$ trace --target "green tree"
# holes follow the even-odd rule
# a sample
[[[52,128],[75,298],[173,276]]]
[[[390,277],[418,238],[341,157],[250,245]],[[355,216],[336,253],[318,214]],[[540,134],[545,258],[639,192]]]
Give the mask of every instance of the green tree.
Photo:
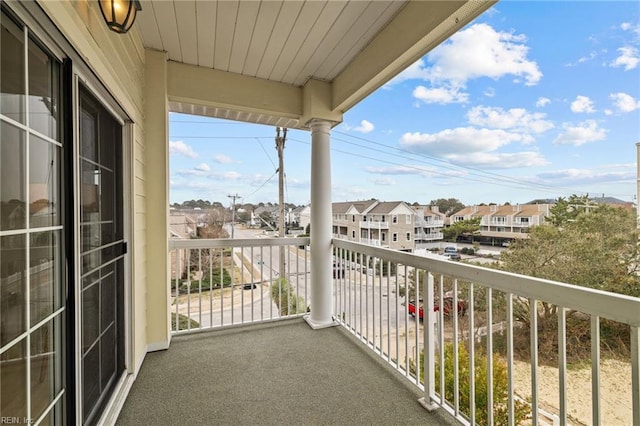
[[[451,241],[455,242],[460,235],[467,234],[474,234],[478,232],[480,228],[481,217],[474,217],[476,218],[466,219],[461,221],[457,221],[453,223],[447,228],[443,228],[443,236],[445,240]]]
[[[575,220],[582,213],[587,212],[590,206],[588,195],[582,196],[578,196],[574,194],[567,199],[561,197],[557,199],[554,205],[550,209],[550,215],[545,219],[555,226],[562,226]]]
[[[279,278],[273,282],[271,289],[271,296],[274,303],[279,310],[281,316],[285,316],[290,314],[294,315],[300,313],[304,313],[308,311],[308,308],[305,303],[304,297],[296,295],[293,286],[284,278]]]
[[[465,205],[456,198],[448,198],[450,199],[439,198],[441,199],[431,200],[430,205],[434,205],[438,207],[440,212],[448,216],[452,214],[465,208]]]
[[[640,280],[637,273],[638,241],[635,215],[626,209],[603,205],[591,208],[582,209],[576,214],[568,209],[555,211],[555,222],[530,228],[529,238],[515,241],[501,256],[501,268],[507,271],[607,291],[640,297]],[[557,330],[557,307],[540,301],[537,311],[539,333],[541,345],[540,353],[548,361],[554,361],[557,350],[552,347]],[[574,337],[567,349],[570,359],[580,359],[589,354],[589,321],[577,312],[569,311],[567,315],[567,334]],[[628,350],[624,342],[628,342],[628,327],[602,320],[602,346],[616,352]],[[522,336],[523,355],[527,354],[530,307],[528,301],[514,297],[514,317],[525,326],[518,329]],[[544,341],[551,346],[543,349]]]

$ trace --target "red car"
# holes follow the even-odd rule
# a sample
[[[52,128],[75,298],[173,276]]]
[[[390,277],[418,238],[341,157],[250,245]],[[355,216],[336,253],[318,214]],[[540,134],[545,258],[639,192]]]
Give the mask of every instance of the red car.
[[[451,314],[453,305],[453,298],[449,296],[444,297],[443,312],[445,316],[449,316]],[[459,316],[463,316],[466,314],[467,306],[466,301],[459,299],[457,302],[457,311]],[[408,308],[410,314],[415,317],[416,311],[416,306],[415,301],[409,301]],[[423,320],[423,304],[421,299],[419,305],[419,318]],[[439,312],[440,308],[440,305],[436,299],[434,302],[434,312]]]

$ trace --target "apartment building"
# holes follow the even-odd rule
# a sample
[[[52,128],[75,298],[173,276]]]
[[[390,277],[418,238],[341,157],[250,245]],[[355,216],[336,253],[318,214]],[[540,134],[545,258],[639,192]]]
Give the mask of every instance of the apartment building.
[[[416,233],[416,214],[412,207],[401,201],[387,202],[381,202],[377,200],[333,203],[332,207],[333,213],[333,233],[335,237],[375,246],[410,252],[415,249]]]
[[[540,225],[544,223],[546,218],[550,213],[550,208],[553,204],[518,204],[514,205],[497,205],[469,206],[453,214],[450,219],[452,224],[459,221],[481,217],[480,234],[474,239],[479,240],[483,240],[492,244],[499,244],[512,239],[526,238],[528,231],[530,227]]]
[[[443,239],[443,235],[442,230],[445,223],[446,215],[440,212],[438,206],[413,206],[411,207],[414,212],[414,230],[415,248],[430,248],[434,243]]]

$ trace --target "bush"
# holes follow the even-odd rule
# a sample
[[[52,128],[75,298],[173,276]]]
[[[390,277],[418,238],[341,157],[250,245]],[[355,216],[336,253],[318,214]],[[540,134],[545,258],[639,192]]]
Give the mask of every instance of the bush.
[[[201,285],[202,291],[208,291],[211,289],[220,289],[221,287],[229,287],[232,282],[230,275],[226,269],[222,269],[222,286],[221,285],[220,268],[214,268],[211,273],[211,275],[207,274],[203,276],[201,281],[193,279],[189,281],[185,280],[181,281],[179,289],[181,294],[198,292]],[[211,286],[210,285],[210,279],[212,279]],[[190,282],[190,288],[188,287]]]
[[[196,321],[183,314],[178,314],[178,328],[176,328],[176,313],[172,311],[171,316],[171,326],[172,331],[181,330],[186,330],[190,328],[199,328],[200,324]]]
[[[271,288],[271,296],[273,301],[278,308],[281,316],[285,316],[291,314],[297,314],[310,311],[306,305],[304,298],[296,295],[294,290],[290,283],[285,278],[280,278],[275,280]]]
[[[464,247],[461,249],[461,253],[463,254],[470,255],[474,255],[475,253],[474,249],[472,248]]]
[[[500,425],[509,424],[508,417],[508,375],[506,362],[497,354],[493,355],[493,412],[494,424]],[[487,402],[487,355],[476,351],[474,364],[475,368],[475,405],[476,423],[480,425],[486,425],[488,417]],[[461,412],[467,416],[470,414],[469,385],[469,357],[468,352],[464,344],[459,344],[458,351],[459,403]],[[446,343],[445,348],[445,363],[444,367],[445,377],[445,397],[448,402],[454,403],[454,349],[452,343]],[[525,402],[514,400],[514,421],[516,425],[523,424],[531,411]],[[440,383],[440,370],[438,366],[438,360],[436,357],[435,385],[437,391]],[[421,366],[424,361],[424,353],[422,351],[420,357]],[[420,374],[423,380],[423,370]]]

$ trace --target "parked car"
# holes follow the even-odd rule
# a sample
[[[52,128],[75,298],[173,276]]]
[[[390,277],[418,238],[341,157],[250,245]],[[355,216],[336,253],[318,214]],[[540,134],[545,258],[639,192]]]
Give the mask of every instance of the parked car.
[[[445,301],[442,305],[443,313],[445,316],[449,316],[451,314],[453,305],[453,297],[449,296],[445,296],[443,300]],[[467,309],[467,304],[465,300],[459,299],[457,302],[457,310],[458,316],[465,316]],[[415,318],[416,312],[416,306],[415,301],[409,301],[408,306],[409,313]],[[423,303],[420,299],[418,306],[419,318],[423,320]],[[434,312],[439,312],[440,308],[440,304],[438,300],[434,300]]]
[[[452,246],[448,246],[444,248],[444,252],[445,254],[450,253],[458,253],[458,251],[456,247]]]
[[[445,252],[444,255],[446,257],[450,260],[455,260],[453,261],[461,260],[461,256],[457,252],[453,253],[450,252],[448,253]]]

